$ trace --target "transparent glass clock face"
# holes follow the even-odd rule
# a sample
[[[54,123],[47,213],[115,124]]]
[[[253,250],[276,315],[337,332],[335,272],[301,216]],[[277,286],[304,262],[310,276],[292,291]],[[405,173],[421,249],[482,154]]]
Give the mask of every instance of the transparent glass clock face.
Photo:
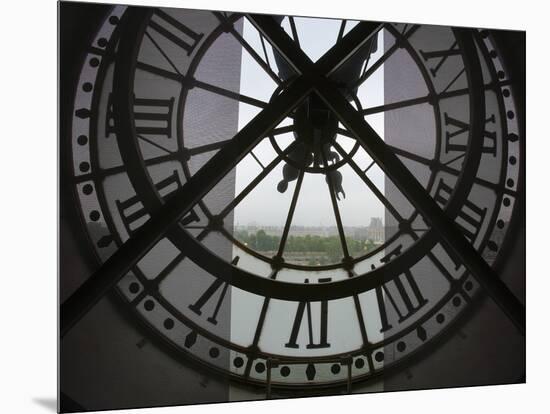
[[[441,244],[436,232],[421,215],[320,98],[312,93],[287,110],[287,115],[240,160],[140,261],[117,285],[122,298],[154,335],[161,337],[184,358],[192,358],[238,380],[284,386],[324,386],[371,378],[385,368],[403,361],[452,328],[454,320],[466,310],[480,288],[458,259]],[[297,74],[246,16],[231,13],[177,9],[154,9],[129,18],[125,6],[115,6],[106,17],[83,60],[74,105],[71,136],[75,193],[85,230],[99,262],[103,262],[142,225],[215,154],[293,82]],[[385,23],[356,55],[331,76],[344,95],[446,212],[490,265],[504,255],[521,188],[522,145],[511,83],[489,33],[470,29],[465,36],[448,27]],[[282,16],[275,20],[314,62],[339,42],[359,22]],[[132,119],[120,119],[113,109],[114,80],[127,75],[131,87],[124,92],[132,109]],[[124,31],[125,45],[120,38],[123,23],[136,29]],[[481,73],[481,81],[471,73]]]

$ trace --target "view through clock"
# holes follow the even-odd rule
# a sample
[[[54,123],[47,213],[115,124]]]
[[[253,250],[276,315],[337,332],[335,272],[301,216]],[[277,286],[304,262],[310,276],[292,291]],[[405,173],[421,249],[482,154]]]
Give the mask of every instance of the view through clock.
[[[525,33],[500,30],[197,10],[61,2],[59,19],[60,283],[60,410],[64,412],[525,382]]]

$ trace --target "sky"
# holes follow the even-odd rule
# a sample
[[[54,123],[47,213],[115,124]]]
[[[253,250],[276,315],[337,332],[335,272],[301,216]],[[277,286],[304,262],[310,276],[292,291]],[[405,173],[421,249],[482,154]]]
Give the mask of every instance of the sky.
[[[256,224],[262,226],[283,226],[285,221],[296,181],[290,183],[286,193],[280,194],[276,189],[277,184],[282,179],[282,162],[263,181],[235,210],[235,225]],[[382,205],[349,166],[340,167],[343,178],[343,188],[347,196],[338,202],[344,226],[367,226],[371,217],[384,217],[384,210]],[[301,226],[321,226],[326,227],[335,225],[335,221],[327,185],[324,175],[316,174],[306,174],[303,183],[292,225]],[[314,62],[335,44],[341,24],[341,20],[312,18],[295,18],[296,25],[301,47]],[[241,64],[241,76],[240,93],[268,102],[276,85],[244,49]],[[363,107],[381,105],[384,101],[384,74],[382,65],[358,90],[357,97]],[[236,190],[237,194],[261,171],[261,167],[253,157],[249,155],[236,168]],[[276,157],[276,152],[266,138],[254,150],[254,154],[264,166]],[[262,51],[258,31],[245,19],[242,36],[257,50]],[[242,103],[239,106],[239,129],[243,127],[259,112],[259,108]],[[380,136],[384,138],[384,114],[377,114],[365,118]],[[378,167],[374,166],[369,170],[368,175],[381,191],[384,192],[384,175]],[[371,162],[370,158],[361,148],[354,159],[362,168],[366,168]],[[277,137],[277,142],[283,148],[294,140],[290,133]],[[347,137],[339,136],[337,141],[347,150],[351,149],[353,141]],[[383,47],[382,33],[378,39],[378,50],[371,57],[371,62],[376,60],[382,53]],[[272,51],[268,46],[268,54],[271,64],[275,66]],[[357,23],[349,21],[346,26],[346,33]],[[282,26],[290,33],[288,21],[285,17]],[[290,124],[291,120],[282,121],[284,125]]]

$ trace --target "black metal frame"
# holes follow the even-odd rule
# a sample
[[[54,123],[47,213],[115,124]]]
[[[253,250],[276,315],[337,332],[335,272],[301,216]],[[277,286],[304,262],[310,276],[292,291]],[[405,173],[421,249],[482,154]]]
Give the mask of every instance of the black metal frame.
[[[322,91],[327,92],[327,88],[328,89],[329,95],[327,96],[333,96],[329,94],[331,93],[335,94],[333,93],[335,92],[330,90],[331,87],[326,80],[322,81],[318,81],[320,82],[318,86],[316,83],[317,88],[321,88],[320,89]],[[347,108],[343,107],[339,110],[344,112],[344,116],[350,116],[350,108]],[[360,131],[362,127],[364,130],[364,124],[363,126],[359,124],[359,129]],[[117,283],[115,281],[110,285],[112,286]],[[64,311],[62,308],[62,316],[63,318],[63,313]],[[124,274],[124,273],[120,276],[122,277]],[[353,118],[352,116],[352,121],[354,121]],[[69,308],[63,308],[66,309],[71,309]],[[352,110],[356,110],[352,108],[351,108]],[[152,221],[154,217],[150,220]],[[254,19],[254,17],[250,18],[253,19]],[[123,98],[121,99],[125,99],[127,98]],[[130,114],[131,116],[134,114]],[[269,21],[268,24],[269,26]],[[271,40],[273,41],[272,38]],[[197,247],[198,249],[198,244]],[[159,206],[158,208],[160,208]],[[275,295],[274,297],[276,297]],[[320,295],[319,297],[321,297]],[[66,332],[65,330],[64,332]],[[122,94],[121,95],[122,97]],[[136,260],[137,262],[137,259]]]
[[[344,44],[334,48],[315,65],[293,43],[277,24],[265,16],[249,16],[251,20],[265,37],[270,41],[301,76],[296,79],[278,96],[269,105],[206,165],[169,201],[159,209],[162,213],[153,215],[150,221],[135,233],[62,307],[62,335],[107,291],[163,236],[164,230],[177,221],[235,165],[261,137],[265,136],[299,101],[314,89],[340,118],[345,125],[394,182],[438,232],[450,250],[454,251],[520,329],[524,330],[524,308],[501,282],[491,269],[460,233],[452,221],[425,192],[394,154],[331,83],[327,77],[341,66],[368,38],[379,26],[362,22],[344,38]],[[134,72],[126,66],[136,59],[122,59],[117,64],[115,83],[122,93],[115,93],[114,105],[120,118],[132,119],[133,115],[126,95],[133,81],[127,75]],[[308,288],[308,295],[312,300],[325,296],[312,294]],[[467,48],[468,43],[467,34],[463,32],[462,36]],[[304,292],[296,292],[295,298],[303,297]],[[273,285],[269,283],[265,285],[270,291]],[[206,168],[215,164],[216,169]],[[144,13],[129,10],[128,13]]]

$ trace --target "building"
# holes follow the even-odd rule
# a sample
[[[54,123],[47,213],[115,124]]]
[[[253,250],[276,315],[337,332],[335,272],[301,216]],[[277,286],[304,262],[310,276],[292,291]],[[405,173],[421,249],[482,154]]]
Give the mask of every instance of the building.
[[[385,230],[381,218],[377,217],[372,217],[369,225],[367,228],[367,239],[372,240],[376,244],[380,244],[384,243],[385,239]]]

